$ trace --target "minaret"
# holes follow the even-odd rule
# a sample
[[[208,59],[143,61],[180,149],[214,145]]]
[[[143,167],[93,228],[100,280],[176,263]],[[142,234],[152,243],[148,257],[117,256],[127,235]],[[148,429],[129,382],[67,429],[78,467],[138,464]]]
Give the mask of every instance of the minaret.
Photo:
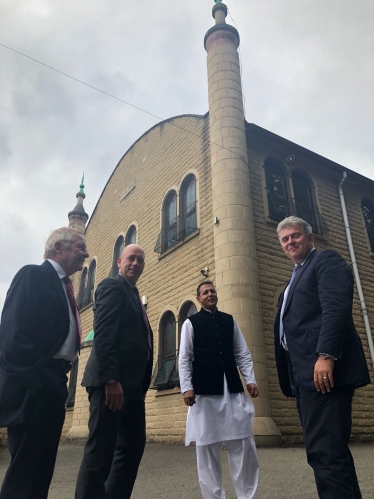
[[[220,309],[235,316],[252,354],[260,395],[258,399],[254,399],[256,414],[253,430],[258,443],[265,445],[277,445],[282,444],[281,434],[270,416],[270,409],[265,346],[263,331],[255,237],[248,167],[248,160],[239,58],[238,51],[240,40],[238,31],[232,26],[226,24],[227,6],[219,0],[215,0],[215,5],[212,12],[215,24],[205,35],[204,43],[207,54],[211,158],[213,202],[213,214],[215,222],[214,236],[216,281]]]
[[[83,174],[79,192],[76,194],[77,200],[77,204],[73,210],[68,213],[69,223],[69,227],[76,229],[84,233],[86,225],[89,215],[85,211],[83,205],[83,200],[85,199],[84,186],[84,174]]]

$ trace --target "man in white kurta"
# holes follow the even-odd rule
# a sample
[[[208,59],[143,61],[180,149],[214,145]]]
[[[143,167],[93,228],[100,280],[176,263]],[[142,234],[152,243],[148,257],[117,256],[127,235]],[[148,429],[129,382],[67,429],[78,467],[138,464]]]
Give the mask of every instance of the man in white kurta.
[[[230,471],[236,493],[238,499],[257,499],[259,467],[252,429],[254,409],[251,399],[243,391],[236,367],[238,367],[251,397],[258,397],[258,390],[253,370],[253,361],[242,333],[232,316],[219,312],[216,307],[218,299],[214,286],[211,282],[207,281],[199,285],[197,292],[197,301],[202,305],[202,310],[185,321],[182,327],[179,357],[179,372],[181,388],[185,403],[189,406],[187,418],[185,444],[189,445],[192,440],[196,442],[198,473],[201,492],[204,499],[225,499],[226,495],[222,485],[222,474],[220,454],[223,442],[228,452]],[[193,369],[200,370],[199,357],[203,360],[205,354],[208,366],[203,367],[204,380],[198,380]],[[201,348],[201,340],[197,343],[193,323],[200,336],[211,334],[211,340]],[[209,373],[209,366],[213,366],[209,358],[215,356],[223,359],[213,373]],[[235,365],[226,369],[225,363],[229,364],[231,358]],[[228,323],[233,330],[227,331]],[[206,334],[204,328],[207,323]],[[232,353],[225,350],[232,349]]]

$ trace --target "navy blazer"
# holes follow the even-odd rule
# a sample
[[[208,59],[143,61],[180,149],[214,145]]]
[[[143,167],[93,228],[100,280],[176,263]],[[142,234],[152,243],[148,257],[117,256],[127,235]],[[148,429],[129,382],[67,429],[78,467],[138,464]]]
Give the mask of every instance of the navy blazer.
[[[49,262],[45,261],[42,265],[28,265],[22,268],[15,276],[8,291],[1,317],[0,346],[0,427],[23,422],[27,406],[34,395],[44,389],[53,389],[59,382],[54,371],[49,367],[48,362],[60,349],[69,334],[69,313],[67,299],[56,271]]]
[[[94,320],[94,329],[95,333],[93,347],[83,376],[82,385],[88,387],[102,387],[107,381],[112,379],[120,381],[123,387],[137,387],[142,385],[143,394],[148,390],[151,378],[153,359],[153,335],[150,327],[152,349],[149,353],[148,330],[141,306],[138,299],[128,283],[120,274],[112,278],[106,278],[98,285],[95,295]]]
[[[362,344],[354,325],[352,314],[353,290],[353,276],[350,268],[343,258],[333,250],[328,249],[320,252],[314,250],[296,275],[290,287],[283,315],[283,325],[294,375],[296,383],[314,391],[314,366],[319,353],[325,353],[337,358],[333,372],[335,386],[352,385],[358,387],[371,383]],[[282,392],[287,396],[292,396],[284,348],[280,345],[279,326],[283,297],[282,293],[279,303],[274,326],[275,352],[279,380]]]

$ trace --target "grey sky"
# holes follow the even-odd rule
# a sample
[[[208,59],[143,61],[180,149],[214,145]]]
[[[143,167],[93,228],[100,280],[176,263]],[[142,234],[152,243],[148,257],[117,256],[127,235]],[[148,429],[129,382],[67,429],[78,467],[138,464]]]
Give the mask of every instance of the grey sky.
[[[374,133],[374,1],[367,0],[226,0],[227,5],[240,33],[246,119],[373,179]],[[1,258],[0,263],[0,310],[11,280],[17,270],[26,263],[41,263],[44,243],[52,229],[67,224],[67,213],[73,208],[82,172],[85,172],[86,211],[91,214],[105,183],[121,157],[138,137],[156,123],[156,119],[67,78],[0,46],[0,184],[1,188],[0,221]],[[164,118],[185,113],[204,114],[208,111],[204,35],[213,24],[211,11],[213,0],[136,0],[129,2],[114,0],[30,0],[0,0],[0,42]]]

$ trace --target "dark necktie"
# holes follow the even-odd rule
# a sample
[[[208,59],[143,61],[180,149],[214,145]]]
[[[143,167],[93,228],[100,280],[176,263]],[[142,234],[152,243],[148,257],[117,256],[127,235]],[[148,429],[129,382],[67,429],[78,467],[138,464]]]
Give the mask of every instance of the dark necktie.
[[[152,349],[151,342],[151,336],[149,323],[148,319],[143,303],[142,303],[138,289],[135,285],[133,288],[133,290],[141,307],[142,313],[143,313],[143,317],[147,327],[148,337],[148,342],[150,350]]]
[[[76,319],[79,338],[79,345],[80,345],[82,334],[80,319],[74,295],[74,291],[71,279],[67,276],[66,275],[63,279],[65,283],[66,287],[66,292],[71,309]]]
[[[302,268],[302,264],[297,264],[294,269],[291,278],[287,287],[288,289],[287,295],[284,299],[282,305],[280,321],[280,340],[282,345],[287,349],[285,334],[283,326],[283,315],[286,302],[288,298],[288,294],[293,281],[296,276],[297,272]]]

